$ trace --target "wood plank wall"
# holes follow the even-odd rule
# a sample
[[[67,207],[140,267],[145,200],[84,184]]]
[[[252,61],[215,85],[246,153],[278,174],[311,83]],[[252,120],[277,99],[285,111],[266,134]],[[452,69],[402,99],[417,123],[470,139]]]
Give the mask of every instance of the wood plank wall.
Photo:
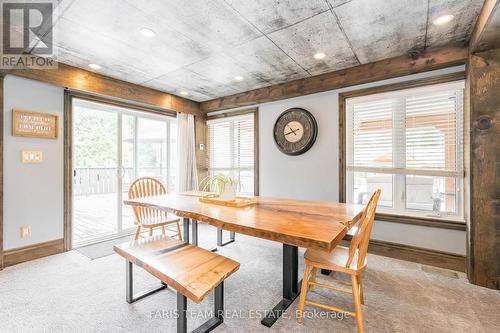
[[[0,74],[9,74],[40,81],[78,91],[134,102],[156,108],[199,115],[199,103],[174,95],[120,80],[64,64],[59,63],[57,69],[26,69],[0,70]]]
[[[498,289],[500,273],[500,48],[469,55],[468,82],[470,105],[470,149],[471,153],[470,166],[470,192],[471,200],[468,241],[468,274],[471,282],[485,287]]]

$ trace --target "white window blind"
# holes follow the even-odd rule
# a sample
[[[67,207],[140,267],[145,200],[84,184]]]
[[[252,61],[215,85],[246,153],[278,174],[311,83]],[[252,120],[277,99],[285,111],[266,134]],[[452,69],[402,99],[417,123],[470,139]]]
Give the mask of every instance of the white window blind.
[[[346,122],[347,196],[348,202],[365,203],[370,193],[377,188],[382,188],[381,209],[403,214],[446,215],[461,218],[463,201],[463,93],[464,85],[462,81],[352,98],[347,100],[346,109]]]
[[[232,177],[236,179],[240,182],[240,194],[254,194],[254,113],[245,115],[223,118],[208,121],[209,175],[224,174]]]

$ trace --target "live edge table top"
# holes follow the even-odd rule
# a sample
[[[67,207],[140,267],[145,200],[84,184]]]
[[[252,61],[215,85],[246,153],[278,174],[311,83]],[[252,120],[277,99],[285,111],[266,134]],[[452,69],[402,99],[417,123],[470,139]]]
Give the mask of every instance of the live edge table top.
[[[331,251],[342,239],[350,228],[358,221],[365,206],[340,203],[319,202],[262,197],[257,196],[257,205],[240,208],[222,206],[200,202],[198,196],[194,195],[176,193],[131,200],[123,200],[126,205],[148,207],[165,210],[180,217],[189,218],[210,224],[218,228],[299,247]]]

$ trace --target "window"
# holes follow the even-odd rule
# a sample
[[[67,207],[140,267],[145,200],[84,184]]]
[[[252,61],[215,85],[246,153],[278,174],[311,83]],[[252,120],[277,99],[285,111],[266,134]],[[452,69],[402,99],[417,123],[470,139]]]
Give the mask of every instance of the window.
[[[254,130],[255,116],[255,112],[251,112],[243,115],[215,119],[207,121],[208,127],[209,175],[224,174],[234,178],[239,181],[240,185],[239,193],[244,194],[251,195],[255,194],[255,135]]]
[[[351,203],[365,204],[371,192],[378,188],[383,191],[379,203],[379,212],[428,217],[444,217],[454,219],[463,219],[463,99],[464,81],[448,83],[356,97],[346,98],[346,200]]]

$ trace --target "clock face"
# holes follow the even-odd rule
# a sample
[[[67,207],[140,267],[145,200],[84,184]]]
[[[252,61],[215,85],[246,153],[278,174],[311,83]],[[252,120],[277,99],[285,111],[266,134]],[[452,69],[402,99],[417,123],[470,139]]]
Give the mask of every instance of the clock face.
[[[283,133],[287,141],[290,142],[294,143],[300,141],[304,134],[304,128],[300,122],[296,121],[292,121],[285,125]]]
[[[292,108],[282,113],[277,120],[274,127],[274,139],[279,149],[284,153],[290,155],[298,155],[303,153],[310,149],[314,143],[317,135],[317,124],[312,114],[305,110],[300,108]]]

